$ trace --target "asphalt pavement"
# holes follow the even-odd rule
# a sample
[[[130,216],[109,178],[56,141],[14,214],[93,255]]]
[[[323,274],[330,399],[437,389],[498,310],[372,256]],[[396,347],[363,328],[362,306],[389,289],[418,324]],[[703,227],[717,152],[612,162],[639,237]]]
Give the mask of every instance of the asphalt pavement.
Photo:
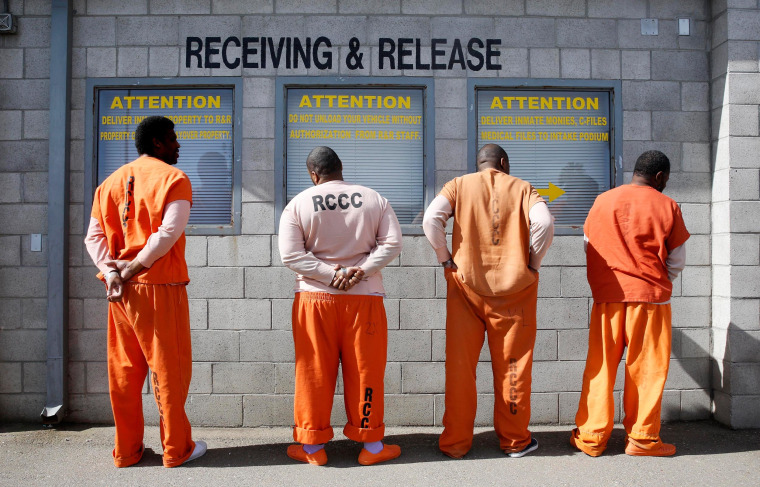
[[[436,427],[388,427],[386,441],[402,445],[402,456],[386,463],[365,467],[358,465],[357,459],[361,446],[336,432],[336,438],[327,445],[328,464],[320,467],[295,462],[287,457],[285,451],[292,438],[290,428],[194,428],[194,437],[208,442],[209,450],[204,457],[179,467],[167,469],[162,466],[158,427],[145,427],[146,453],[139,464],[119,470],[112,465],[113,426],[70,424],[47,430],[35,424],[0,424],[0,485],[19,486],[35,485],[58,486],[78,485],[203,486],[388,486],[590,486],[760,486],[760,430],[731,430],[711,421],[664,424],[662,431],[663,440],[677,444],[677,455],[665,458],[631,457],[624,454],[624,431],[617,425],[604,456],[592,458],[573,449],[568,443],[570,426],[534,426],[533,433],[539,442],[538,450],[522,458],[508,458],[499,450],[497,437],[490,428],[477,428],[473,448],[464,459],[453,460],[440,453],[436,444],[441,429]]]

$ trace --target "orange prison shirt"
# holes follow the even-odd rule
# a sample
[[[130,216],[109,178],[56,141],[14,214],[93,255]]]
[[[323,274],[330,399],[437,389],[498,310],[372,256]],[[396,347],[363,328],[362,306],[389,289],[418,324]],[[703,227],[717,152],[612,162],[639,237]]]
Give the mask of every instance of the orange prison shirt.
[[[96,190],[91,216],[97,219],[107,238],[109,254],[115,259],[133,260],[145,245],[150,235],[157,231],[162,222],[163,211],[167,203],[178,200],[192,201],[192,187],[189,179],[183,171],[158,159],[145,155],[115,170]],[[184,232],[169,251],[149,268],[145,269],[132,278],[132,282],[148,284],[169,284],[188,283],[189,279],[185,257],[185,237]]]
[[[673,285],[668,278],[666,261],[670,251],[684,244],[689,237],[680,209],[675,201],[651,187],[628,184],[608,191],[598,196],[586,219],[584,232],[588,239],[587,256],[587,276],[595,302],[638,302],[661,303],[670,300]]]
[[[537,203],[544,201],[530,183],[494,169],[486,169],[481,171],[453,179],[444,186],[440,194],[448,199],[454,213],[452,256],[457,265],[461,281],[481,296],[502,296],[519,292],[534,283],[538,277],[529,269],[530,235],[529,209]]]

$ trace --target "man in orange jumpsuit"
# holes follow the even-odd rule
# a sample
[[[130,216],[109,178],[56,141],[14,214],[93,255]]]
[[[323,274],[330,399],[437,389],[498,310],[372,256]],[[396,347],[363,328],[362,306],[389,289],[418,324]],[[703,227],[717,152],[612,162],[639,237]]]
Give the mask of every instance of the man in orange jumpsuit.
[[[372,189],[343,181],[341,160],[329,147],[317,147],[308,155],[306,163],[314,186],[298,194],[284,209],[280,222],[278,243],[283,264],[298,273],[293,304],[292,318],[295,358],[294,440],[302,444],[289,446],[287,453],[292,459],[322,466],[328,461],[323,445],[333,437],[330,418],[339,362],[343,367],[344,399],[348,421],[342,432],[351,440],[365,442],[358,459],[361,465],[370,465],[398,457],[401,451],[398,445],[384,445],[384,378],[387,350],[387,322],[383,301],[384,290],[380,271],[400,253],[402,244],[400,225],[388,201]]]
[[[144,453],[143,437],[142,390],[149,367],[151,372],[149,379],[160,414],[160,427],[164,467],[175,467],[205,454],[206,444],[201,441],[194,442],[185,409],[192,369],[188,303],[186,285],[189,281],[185,255],[185,227],[188,221],[192,198],[192,189],[188,176],[175,167],[180,147],[170,119],[153,116],[143,120],[135,131],[135,144],[140,157],[116,170],[96,190],[85,244],[92,259],[101,271],[98,277],[106,282],[109,305],[108,326],[108,370],[110,395],[115,424],[114,464],[125,468],[138,462]]]
[[[684,267],[685,259],[684,243],[690,238],[677,203],[662,193],[669,178],[670,166],[668,158],[660,151],[647,151],[637,159],[631,184],[620,186],[598,196],[586,219],[584,230],[586,240],[587,274],[594,300],[590,321],[589,346],[576,424],[570,440],[572,445],[591,456],[600,456],[605,449],[612,430],[614,413],[613,390],[617,368],[627,345],[624,394],[624,426],[627,433],[625,453],[638,456],[667,456],[675,454],[676,446],[661,442],[659,434],[662,395],[668,372],[671,349],[671,299],[672,282]]]
[[[536,449],[538,444],[529,431],[532,357],[536,334],[536,310],[539,266],[553,239],[553,219],[544,201],[529,183],[509,175],[509,158],[499,145],[487,144],[477,154],[478,172],[453,179],[447,183],[425,212],[423,229],[444,269],[447,287],[445,412],[443,419],[444,430],[439,440],[439,448],[450,457],[461,458],[471,449],[477,404],[476,368],[486,333],[491,355],[495,395],[494,426],[502,449],[509,457],[520,457]],[[444,224],[453,215],[453,253],[448,252]]]

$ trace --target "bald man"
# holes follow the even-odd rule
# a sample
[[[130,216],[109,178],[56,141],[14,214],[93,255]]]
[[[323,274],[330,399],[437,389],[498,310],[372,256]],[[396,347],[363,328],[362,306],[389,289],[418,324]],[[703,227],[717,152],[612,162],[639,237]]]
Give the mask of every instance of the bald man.
[[[439,448],[450,457],[461,458],[471,449],[477,404],[476,367],[486,334],[490,350],[495,393],[494,425],[502,450],[510,457],[521,457],[537,448],[538,444],[529,432],[532,357],[536,334],[536,309],[539,267],[553,237],[553,219],[544,201],[529,183],[509,175],[509,158],[502,147],[488,143],[477,154],[477,172],[450,180],[424,213],[423,229],[444,269],[447,287],[445,412],[443,419],[444,430],[439,440]],[[446,221],[454,215],[452,253],[448,250],[445,232]]]
[[[346,437],[365,444],[358,457],[359,464],[371,465],[398,457],[401,451],[398,445],[384,445],[384,375],[387,353],[387,322],[383,301],[384,290],[380,271],[400,253],[402,244],[400,225],[388,201],[370,188],[345,182],[342,175],[342,162],[334,151],[327,147],[316,147],[307,158],[306,165],[314,186],[298,194],[284,209],[279,226],[279,249],[283,264],[297,273],[292,319],[295,356],[294,440],[301,444],[289,446],[287,453],[294,460],[322,466],[328,461],[323,445],[333,437],[330,417],[339,363],[343,370],[344,398],[348,422],[343,430]]]

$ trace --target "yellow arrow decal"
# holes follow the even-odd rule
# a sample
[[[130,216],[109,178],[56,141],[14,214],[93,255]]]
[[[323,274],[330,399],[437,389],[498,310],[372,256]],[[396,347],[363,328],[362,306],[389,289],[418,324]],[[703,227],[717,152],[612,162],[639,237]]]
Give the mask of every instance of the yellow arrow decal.
[[[565,191],[557,186],[550,182],[548,184],[548,188],[537,188],[537,192],[542,196],[549,196],[549,202],[553,202],[557,198],[565,194]]]

